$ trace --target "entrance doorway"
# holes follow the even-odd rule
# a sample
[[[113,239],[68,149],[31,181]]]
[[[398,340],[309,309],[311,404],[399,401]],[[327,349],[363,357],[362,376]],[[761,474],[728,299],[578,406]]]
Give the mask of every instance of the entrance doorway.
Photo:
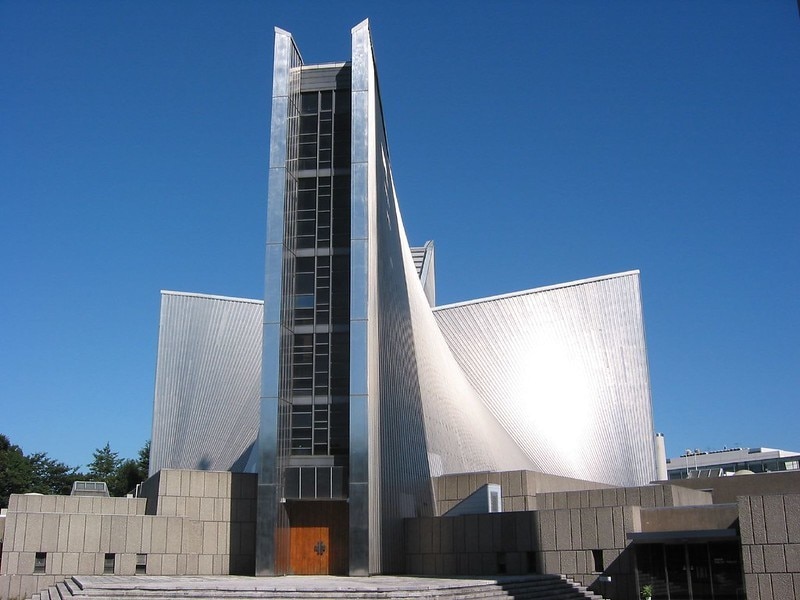
[[[348,504],[342,501],[287,501],[287,508],[290,530],[290,573],[297,575],[346,575],[348,571]]]

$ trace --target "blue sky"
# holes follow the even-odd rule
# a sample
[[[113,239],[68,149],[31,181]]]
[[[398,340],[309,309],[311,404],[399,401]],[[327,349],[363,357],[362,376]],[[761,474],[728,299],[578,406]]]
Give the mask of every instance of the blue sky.
[[[307,63],[348,59],[351,27],[368,16],[371,20],[395,179],[411,243],[436,240],[438,301],[447,303],[633,269],[641,269],[656,428],[666,434],[668,454],[738,445],[800,449],[800,314],[800,22],[795,1],[589,1],[389,3],[278,2],[0,2],[0,431],[28,452],[43,451],[72,465],[85,465],[107,440],[122,456],[133,456],[150,436],[160,289],[262,298],[273,26],[291,30]]]

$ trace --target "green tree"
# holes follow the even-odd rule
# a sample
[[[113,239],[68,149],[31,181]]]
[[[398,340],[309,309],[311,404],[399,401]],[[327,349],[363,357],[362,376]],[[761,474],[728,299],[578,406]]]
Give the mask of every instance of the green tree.
[[[31,487],[28,491],[46,494],[55,494],[66,495],[70,494],[73,482],[83,478],[76,467],[71,467],[60,461],[48,457],[46,453],[35,453],[27,457],[30,463],[33,474],[33,479]]]
[[[88,476],[89,480],[98,481],[105,481],[110,489],[115,482],[113,481],[117,474],[122,462],[117,453],[112,451],[109,442],[102,448],[96,449],[93,454],[93,460],[88,466]]]
[[[10,495],[14,493],[24,493],[30,490],[33,480],[33,470],[30,460],[25,456],[20,447],[12,444],[7,436],[0,434],[0,507],[7,507]]]
[[[138,454],[137,465],[143,481],[149,476],[149,463],[150,455],[151,441],[147,440],[143,447],[139,450]]]

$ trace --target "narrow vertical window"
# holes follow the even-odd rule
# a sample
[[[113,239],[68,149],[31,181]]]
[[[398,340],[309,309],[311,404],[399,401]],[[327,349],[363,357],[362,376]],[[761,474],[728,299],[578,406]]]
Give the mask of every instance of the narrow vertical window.
[[[135,574],[146,574],[147,560],[147,554],[136,554],[136,561]]]
[[[35,552],[34,566],[33,573],[46,573],[46,566],[47,552]]]
[[[114,574],[115,570],[115,563],[116,555],[113,553],[105,553],[104,560],[104,565],[103,574]]]

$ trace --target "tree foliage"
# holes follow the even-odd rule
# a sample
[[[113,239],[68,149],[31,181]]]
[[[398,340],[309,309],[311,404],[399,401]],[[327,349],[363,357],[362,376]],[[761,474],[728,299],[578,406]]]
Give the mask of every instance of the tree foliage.
[[[138,452],[136,459],[120,459],[117,453],[112,450],[109,443],[95,451],[87,473],[81,473],[77,467],[71,467],[60,461],[49,457],[46,453],[34,453],[27,456],[20,447],[11,443],[7,436],[0,434],[0,507],[7,507],[11,493],[69,494],[74,481],[79,480],[105,481],[112,496],[122,496],[131,491],[148,476],[150,443],[148,440]]]

